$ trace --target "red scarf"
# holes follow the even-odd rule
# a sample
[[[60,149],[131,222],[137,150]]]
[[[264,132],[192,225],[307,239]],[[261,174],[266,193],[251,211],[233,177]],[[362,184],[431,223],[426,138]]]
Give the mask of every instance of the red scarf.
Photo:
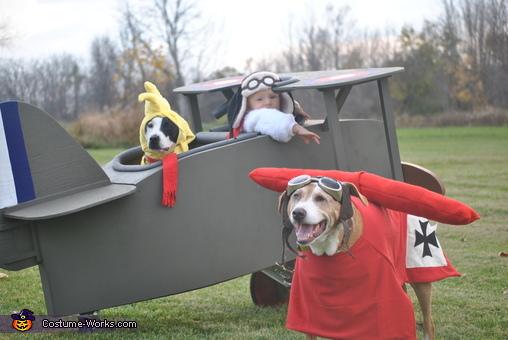
[[[163,186],[162,205],[170,207],[173,207],[176,201],[177,186],[178,176],[178,163],[177,154],[171,152],[162,159],[163,166],[163,170],[162,174],[163,178]],[[151,163],[158,161],[145,155],[146,159]]]

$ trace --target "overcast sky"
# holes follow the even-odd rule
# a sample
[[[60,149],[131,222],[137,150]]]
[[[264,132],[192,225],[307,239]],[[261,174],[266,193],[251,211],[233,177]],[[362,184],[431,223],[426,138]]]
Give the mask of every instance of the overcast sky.
[[[218,28],[222,26],[221,63],[217,68],[233,65],[241,70],[247,59],[251,57],[255,59],[266,55],[277,48],[288,34],[289,20],[294,17],[294,27],[311,12],[314,6],[317,15],[331,1],[336,7],[347,5],[352,9],[349,18],[356,20],[357,29],[367,28],[371,30],[377,29],[384,31],[387,26],[398,31],[405,23],[419,29],[425,19],[434,20],[441,11],[440,0],[268,0],[199,0],[198,3],[203,17],[216,23]],[[17,36],[12,47],[0,50],[0,58],[37,58],[67,52],[79,57],[88,57],[91,42],[96,36],[108,35],[115,39],[118,33],[119,9],[124,1],[118,0],[0,0],[0,18],[6,19]],[[145,3],[150,0],[131,0],[131,2]]]

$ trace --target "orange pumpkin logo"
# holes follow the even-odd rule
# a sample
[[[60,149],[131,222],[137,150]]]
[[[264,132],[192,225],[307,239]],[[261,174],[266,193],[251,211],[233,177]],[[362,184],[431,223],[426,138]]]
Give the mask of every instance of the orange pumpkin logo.
[[[32,327],[33,323],[32,321],[36,319],[31,315],[34,313],[26,309],[24,309],[18,314],[12,314],[11,316],[13,320],[12,324],[15,329],[22,332],[27,331]]]
[[[13,322],[13,326],[16,330],[21,331],[25,331],[29,330],[32,326],[32,321],[30,320],[14,320]]]

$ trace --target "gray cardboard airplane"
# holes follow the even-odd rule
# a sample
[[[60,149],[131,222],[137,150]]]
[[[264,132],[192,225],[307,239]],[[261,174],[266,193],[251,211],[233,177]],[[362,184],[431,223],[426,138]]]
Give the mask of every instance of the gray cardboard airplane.
[[[348,70],[294,73],[295,81],[279,87],[276,91],[297,91],[301,89],[314,89],[323,92],[327,118],[307,121],[305,127],[321,136],[321,144],[306,145],[296,137],[287,143],[279,143],[267,136],[254,133],[242,134],[237,138],[225,140],[226,132],[202,132],[197,96],[205,92],[222,91],[228,99],[242,78],[230,78],[186,86],[175,90],[188,98],[192,113],[192,125],[196,135],[197,146],[179,155],[178,197],[174,207],[161,206],[162,178],[160,162],[145,166],[138,165],[142,154],[140,147],[125,151],[103,167],[99,166],[82,146],[77,142],[50,116],[38,108],[22,102],[1,102],[0,151],[0,267],[9,270],[19,270],[38,265],[48,313],[52,315],[67,315],[87,312],[190,291],[270,268],[281,258],[281,218],[277,212],[277,193],[261,188],[248,178],[249,172],[260,167],[331,169],[350,171],[363,170],[392,179],[404,180],[391,108],[388,79],[403,68]],[[339,120],[339,113],[352,88],[365,82],[376,82],[379,90],[381,119]]]

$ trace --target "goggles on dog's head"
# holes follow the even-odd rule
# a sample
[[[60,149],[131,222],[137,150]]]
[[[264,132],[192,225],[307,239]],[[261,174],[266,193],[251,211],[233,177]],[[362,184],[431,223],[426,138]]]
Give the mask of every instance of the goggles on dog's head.
[[[298,189],[303,187],[313,182],[316,182],[320,188],[334,198],[339,204],[342,200],[342,195],[343,191],[342,188],[342,184],[338,181],[332,178],[326,177],[312,177],[308,175],[301,175],[290,180],[287,187],[286,194],[289,197]]]
[[[294,228],[288,215],[287,210],[289,200],[296,190],[314,182],[324,191],[331,196],[335,200],[341,204],[339,219],[343,224],[344,228],[344,241],[346,245],[348,253],[354,258],[349,249],[348,243],[350,234],[350,228],[349,221],[353,216],[353,210],[350,195],[350,190],[347,184],[343,184],[339,181],[329,177],[312,177],[308,175],[301,175],[290,180],[287,187],[285,196],[283,197],[281,209],[284,228],[283,229],[283,241],[282,264],[279,264],[283,269],[288,270],[285,266],[285,250],[286,246],[292,253],[299,257],[305,258],[306,256],[297,252],[291,245],[289,242],[289,236]]]

